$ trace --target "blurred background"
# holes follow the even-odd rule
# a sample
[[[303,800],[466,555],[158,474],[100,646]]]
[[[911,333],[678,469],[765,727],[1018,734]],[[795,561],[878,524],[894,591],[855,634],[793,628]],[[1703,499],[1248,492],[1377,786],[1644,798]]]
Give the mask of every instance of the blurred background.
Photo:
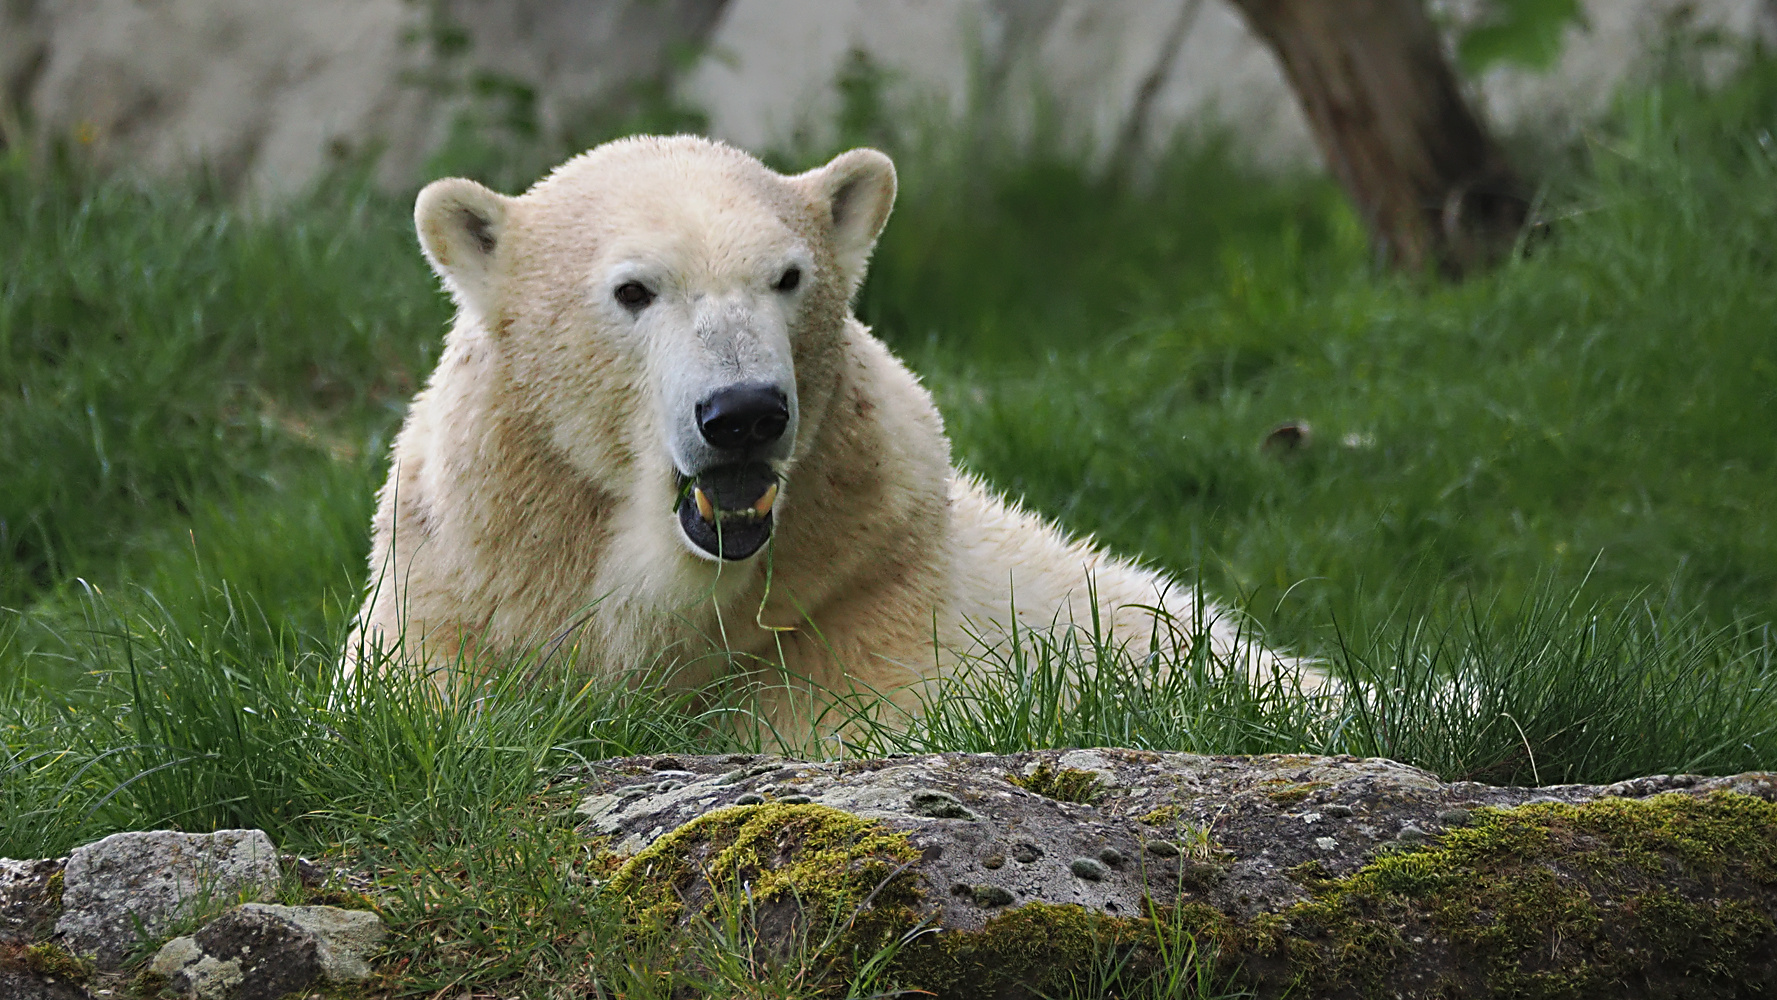
[[[1223,0],[521,0],[327,0],[298,4],[253,0],[6,0],[0,17],[0,95],[38,134],[70,139],[99,163],[171,178],[202,168],[228,191],[277,201],[303,193],[343,163],[357,164],[389,190],[405,190],[440,169],[479,171],[517,186],[594,139],[639,127],[696,129],[754,151],[825,148],[895,122],[963,126],[985,113],[1020,140],[1044,134],[1101,170],[1120,158],[1153,159],[1185,130],[1225,132],[1249,164],[1274,171],[1317,166],[1322,160],[1280,62],[1238,4]],[[1760,0],[1436,0],[1426,7],[1480,112],[1495,129],[1559,146],[1602,115],[1619,87],[1689,47],[1716,83],[1740,62],[1745,42],[1777,39],[1777,4]],[[865,85],[884,120],[862,122],[857,104]]]

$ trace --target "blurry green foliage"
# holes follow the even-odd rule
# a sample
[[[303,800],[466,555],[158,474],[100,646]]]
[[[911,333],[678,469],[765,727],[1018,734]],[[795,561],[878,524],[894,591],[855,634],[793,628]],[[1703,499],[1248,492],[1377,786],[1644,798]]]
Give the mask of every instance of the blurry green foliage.
[[[1462,67],[1470,73],[1479,73],[1496,64],[1515,64],[1535,71],[1550,68],[1559,56],[1568,26],[1586,24],[1580,0],[1489,0],[1486,14],[1481,21],[1462,34],[1456,46]]]

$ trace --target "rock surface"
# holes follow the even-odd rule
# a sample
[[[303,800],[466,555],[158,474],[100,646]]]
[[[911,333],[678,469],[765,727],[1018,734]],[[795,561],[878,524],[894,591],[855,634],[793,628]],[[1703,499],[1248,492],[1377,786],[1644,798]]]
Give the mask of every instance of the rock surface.
[[[48,936],[61,909],[59,887],[54,885],[55,876],[63,871],[67,859],[19,860],[0,858],[0,946],[36,941]],[[0,991],[0,998],[9,995]]]
[[[859,912],[875,908],[881,927],[909,929],[921,921],[938,930],[902,953],[907,983],[954,996],[971,981],[984,993],[1017,996],[1052,985],[1059,963],[1082,961],[1077,945],[1122,938],[1140,954],[1156,925],[1139,919],[1165,912],[1220,953],[1223,969],[1263,995],[1357,996],[1386,985],[1398,996],[1481,996],[1494,988],[1582,996],[1584,984],[1626,983],[1617,996],[1660,996],[1684,982],[1712,983],[1710,995],[1753,995],[1777,983],[1777,778],[1760,772],[1727,778],[1656,776],[1611,785],[1504,788],[1454,782],[1391,761],[1298,756],[1216,757],[1120,750],[1074,750],[996,756],[951,754],[821,764],[770,757],[634,758],[596,764],[581,829],[633,859],[618,873],[614,886],[652,914],[686,920],[730,887],[708,883],[733,876],[768,897],[773,872],[871,871],[879,882],[867,897],[821,881],[795,892],[797,908],[819,907],[823,890]],[[867,841],[823,862],[818,852]],[[774,916],[781,933],[795,924]]]
[[[532,106],[509,109],[547,128],[588,102],[610,103],[663,70],[673,46],[698,43],[724,0],[616,0],[599,4],[536,0],[497,4],[450,0],[419,4],[398,0],[159,0],[29,0],[0,3],[0,110],[19,111],[54,141],[67,141],[104,165],[169,176],[205,168],[228,190],[271,201],[298,195],[331,172],[380,155],[378,176],[396,189],[417,182],[425,159],[449,139],[453,123],[468,111],[477,87],[511,95],[528,94]]]
[[[806,135],[828,142],[841,102],[840,72],[861,52],[885,85],[892,119],[915,120],[935,108],[961,114],[974,103],[990,102],[996,121],[1063,121],[1100,163],[1117,149],[1162,147],[1181,125],[1226,129],[1262,163],[1295,168],[1318,161],[1309,132],[1277,63],[1228,1],[954,0],[517,0],[513,2],[370,0],[10,0],[0,4],[0,143],[5,143],[10,111],[104,163],[165,175],[205,167],[229,189],[274,200],[290,198],[333,171],[380,153],[376,174],[389,188],[409,187],[460,126],[482,118],[518,121],[518,132],[566,139],[564,126],[593,108],[620,118],[653,95],[707,111],[711,133],[757,151]],[[1496,65],[1473,82],[1490,120],[1502,128],[1565,135],[1599,115],[1622,80],[1660,62],[1670,40],[1687,31],[1736,40],[1777,40],[1777,7],[1768,0],[1583,0],[1585,28],[1570,26],[1560,57],[1548,71]],[[1483,22],[1498,9],[1490,0],[1438,0],[1439,15],[1453,25]],[[1719,49],[1715,75],[1735,59]]]
[[[277,852],[264,832],[257,830],[226,830],[208,834],[189,834],[166,831],[118,833],[72,851],[63,872],[62,910],[54,928],[56,942],[72,954],[93,956],[100,969],[117,969],[141,935],[152,937],[170,930],[178,920],[195,916],[199,907],[225,908],[243,896],[265,898],[278,888],[281,877]]]
[[[42,974],[23,967],[11,967],[0,965],[0,998],[7,1000],[88,1000],[89,994],[79,983],[51,974]]]
[[[387,933],[382,921],[375,913],[324,906],[288,906],[247,903],[216,918],[193,935],[174,938],[161,948],[150,964],[149,971],[164,978],[176,994],[198,1000],[273,1000],[322,982],[342,983],[366,980],[372,974],[367,959]]]

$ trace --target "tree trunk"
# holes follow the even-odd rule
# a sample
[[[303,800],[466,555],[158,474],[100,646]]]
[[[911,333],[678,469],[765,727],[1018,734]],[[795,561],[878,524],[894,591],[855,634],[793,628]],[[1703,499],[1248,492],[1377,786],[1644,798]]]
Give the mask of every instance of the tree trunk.
[[[1523,189],[1498,146],[1465,101],[1421,0],[1232,0],[1280,58],[1328,164],[1364,217],[1383,255],[1395,266],[1414,272],[1434,268],[1454,278],[1486,265],[1512,246],[1529,213]]]

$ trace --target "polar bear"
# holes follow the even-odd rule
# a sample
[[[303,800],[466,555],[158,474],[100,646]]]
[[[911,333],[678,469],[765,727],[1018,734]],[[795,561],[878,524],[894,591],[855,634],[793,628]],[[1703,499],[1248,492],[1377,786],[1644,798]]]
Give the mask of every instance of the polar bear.
[[[585,669],[612,677],[668,661],[679,684],[696,685],[736,670],[787,682],[761,684],[761,709],[773,726],[815,724],[828,695],[866,690],[915,708],[923,682],[942,674],[975,646],[1004,641],[1014,612],[1026,628],[1089,620],[1147,649],[1156,607],[1205,629],[1219,657],[1276,666],[1270,652],[1242,653],[1238,622],[1183,585],[1065,534],[954,467],[940,414],[920,381],[852,315],[851,305],[896,194],[896,170],[883,152],[856,148],[807,173],[784,177],[742,151],[700,137],[623,138],[574,157],[516,198],[464,179],[437,180],[419,193],[414,216],[422,250],[458,307],[441,359],[398,434],[374,521],[371,584],[357,639],[435,668],[467,653],[524,649],[567,637]]]

